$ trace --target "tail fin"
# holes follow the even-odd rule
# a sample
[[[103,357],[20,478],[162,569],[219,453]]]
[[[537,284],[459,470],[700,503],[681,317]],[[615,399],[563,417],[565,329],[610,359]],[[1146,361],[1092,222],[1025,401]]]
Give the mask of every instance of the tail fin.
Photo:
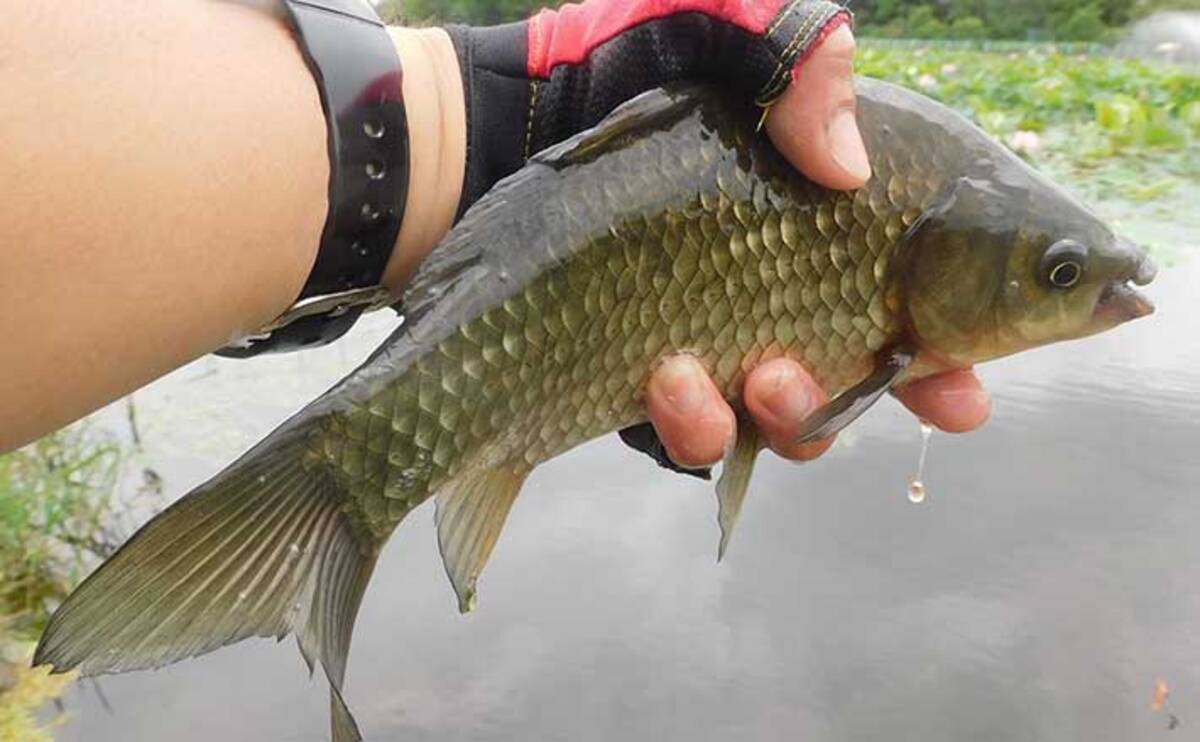
[[[87,675],[155,668],[254,636],[283,638],[294,631],[310,669],[319,661],[330,683],[334,741],[339,742],[362,739],[340,694],[355,616],[376,561],[376,547],[361,540],[340,508],[343,499],[332,476],[319,464],[306,463],[306,434],[296,428],[270,437],[224,471],[153,519],[70,595],[53,616],[36,650],[34,665],[50,664],[57,673],[76,668]]]

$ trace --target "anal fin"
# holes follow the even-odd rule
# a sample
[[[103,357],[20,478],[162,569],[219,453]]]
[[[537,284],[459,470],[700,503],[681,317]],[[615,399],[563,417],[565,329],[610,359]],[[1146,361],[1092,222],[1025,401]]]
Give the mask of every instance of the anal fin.
[[[460,612],[467,613],[474,609],[476,598],[476,583],[498,539],[508,514],[529,472],[524,465],[507,465],[469,470],[460,473],[440,488],[436,500],[436,517],[439,545],[445,569],[457,596]]]
[[[869,409],[899,380],[915,359],[915,351],[902,347],[893,349],[880,356],[875,371],[861,382],[838,396],[812,414],[805,422],[795,439],[797,443],[805,443],[822,439],[836,434],[848,426]]]
[[[716,487],[718,498],[718,521],[721,531],[721,535],[718,552],[718,561],[723,559],[745,498],[757,456],[764,446],[763,440],[756,427],[746,419],[739,417],[736,442],[724,460],[721,476]]]

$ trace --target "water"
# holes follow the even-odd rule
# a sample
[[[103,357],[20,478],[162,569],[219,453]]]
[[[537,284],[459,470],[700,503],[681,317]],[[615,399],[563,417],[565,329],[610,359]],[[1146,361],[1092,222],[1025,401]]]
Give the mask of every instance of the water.
[[[1195,738],[1200,725],[1200,376],[1200,260],[1167,268],[1151,289],[1161,313],[1105,336],[1021,355],[981,369],[996,399],[994,420],[977,435],[940,437],[927,469],[937,494],[917,509],[895,493],[913,470],[914,420],[889,399],[872,411],[821,461],[799,467],[763,455],[726,562],[714,564],[716,501],[710,486],[663,472],[608,438],[541,467],[529,480],[481,582],[477,613],[460,618],[438,559],[430,506],[414,514],[387,547],[364,602],[349,666],[347,692],[368,739],[439,740],[856,740],[1086,740],[1122,742]],[[70,717],[57,733],[64,742],[325,740],[328,708],[323,683],[308,680],[295,646],[257,639],[159,671],[100,679],[112,713],[85,683],[65,700]],[[376,320],[349,345],[250,363],[205,359],[137,395],[145,462],[154,465],[171,494],[203,481],[366,353],[388,328]],[[1169,684],[1177,729],[1150,706],[1159,677]],[[126,424],[124,407],[110,413],[114,427]]]
[[[923,420],[920,423],[921,445],[916,474],[910,482],[908,489],[908,500],[914,504],[924,504],[927,494],[926,486],[924,482],[924,475],[931,438],[934,430],[931,424]]]

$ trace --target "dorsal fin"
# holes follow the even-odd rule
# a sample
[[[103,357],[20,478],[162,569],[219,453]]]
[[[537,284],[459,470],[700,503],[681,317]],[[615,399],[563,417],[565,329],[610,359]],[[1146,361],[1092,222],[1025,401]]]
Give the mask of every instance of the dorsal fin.
[[[534,155],[524,167],[498,183],[466,212],[461,220],[423,262],[407,288],[404,298],[404,311],[410,320],[423,314],[434,304],[444,299],[461,279],[479,293],[478,281],[488,276],[491,265],[487,255],[495,249],[495,240],[483,239],[479,235],[512,230],[555,189],[546,180],[556,178],[556,171],[589,163],[601,154],[622,148],[626,142],[651,136],[676,124],[702,106],[731,105],[727,97],[715,88],[696,85],[683,85],[647,92],[617,107],[598,124]],[[513,274],[510,284],[520,285],[521,277]],[[520,261],[511,259],[506,261],[519,269]]]
[[[530,163],[547,165],[555,169],[582,164],[591,161],[600,155],[619,147],[621,140],[631,137],[640,138],[654,131],[669,127],[696,109],[719,99],[723,94],[715,88],[691,84],[653,89],[627,101],[617,107],[594,127],[566,140],[543,150],[531,158]]]

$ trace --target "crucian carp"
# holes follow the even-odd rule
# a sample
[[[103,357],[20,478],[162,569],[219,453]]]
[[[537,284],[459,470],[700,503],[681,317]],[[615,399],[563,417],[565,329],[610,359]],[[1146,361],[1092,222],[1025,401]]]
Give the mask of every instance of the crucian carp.
[[[587,441],[646,420],[641,393],[655,364],[671,354],[690,353],[708,370],[736,411],[744,377],[758,363],[781,356],[799,360],[833,398],[795,437],[813,440],[839,431],[897,384],[1054,342],[1088,336],[1150,313],[1153,307],[1130,285],[1152,281],[1154,266],[1143,251],[1117,235],[1082,204],[946,107],[915,93],[873,80],[859,81],[859,118],[875,175],[857,192],[835,192],[815,185],[793,170],[758,131],[759,110],[715,90],[691,88],[651,92],[621,107],[596,127],[540,154],[476,204],[423,265],[404,296],[404,323],[364,364],[224,470],[149,522],[77,589],[53,616],[37,651],[35,663],[93,674],[155,668],[250,637],[295,635],[310,667],[321,664],[332,687],[333,737],[340,741],[361,738],[340,693],[355,616],[378,555],[400,521],[433,497],[440,549],[462,611],[474,606],[478,580],[524,480],[535,466]],[[722,553],[736,521],[761,443],[747,416],[740,416],[738,435],[717,486]]]

